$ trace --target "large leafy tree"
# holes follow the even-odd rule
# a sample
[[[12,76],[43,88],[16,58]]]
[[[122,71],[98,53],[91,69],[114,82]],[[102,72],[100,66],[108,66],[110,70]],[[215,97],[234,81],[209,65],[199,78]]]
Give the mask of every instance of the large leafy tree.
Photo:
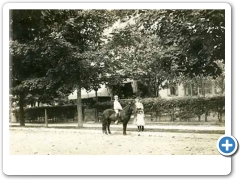
[[[78,126],[82,128],[82,122],[81,87],[89,90],[96,87],[102,80],[100,79],[99,72],[102,72],[105,62],[103,46],[103,31],[110,26],[115,20],[114,12],[102,10],[39,10],[33,11],[13,10],[10,23],[11,31],[11,36],[10,51],[12,59],[11,69],[12,73],[12,93],[20,95],[22,97],[30,92],[36,92],[41,95],[45,94],[62,95],[72,92],[76,87],[78,90],[78,97],[77,101],[78,115]],[[23,106],[20,102],[20,110],[22,114],[20,118],[21,125],[24,125],[23,110]]]
[[[168,47],[173,46],[180,48],[180,53],[178,57],[175,61],[177,68],[178,72],[190,77],[194,77],[199,75],[210,76],[208,75],[215,77],[222,73],[216,62],[219,60],[225,61],[225,14],[224,10],[154,10],[153,11],[149,11],[140,14],[140,18],[139,23],[144,27],[143,32],[149,31],[154,33],[158,35],[162,42],[164,46]]]
[[[20,111],[20,125],[25,126],[24,117],[24,113],[23,108],[26,97],[29,93],[42,95],[50,93],[46,87],[50,80],[45,76],[47,71],[47,67],[49,66],[49,62],[45,59],[41,58],[42,48],[46,46],[42,40],[45,30],[43,21],[41,11],[23,10],[11,10],[10,13],[10,58],[10,77],[11,93],[17,96],[19,101]]]
[[[117,29],[113,32],[113,36],[110,45],[115,50],[121,60],[119,63],[124,67],[124,70],[130,72],[130,77],[141,80],[141,83],[153,89],[147,92],[152,92],[156,97],[158,94],[158,87],[162,85],[162,82],[167,80],[170,83],[175,83],[181,81],[182,77],[186,77],[190,79],[200,77],[206,77],[210,76],[215,78],[221,74],[222,70],[217,63],[219,59],[225,61],[225,17],[224,10],[121,10],[117,13],[124,24],[127,22],[130,24],[121,29]]]
[[[114,31],[112,39],[109,43],[110,47],[114,49],[116,56],[112,57],[118,62],[118,68],[124,72],[125,76],[133,79],[139,82],[139,87],[146,88],[145,92],[144,94],[150,96],[158,96],[159,87],[165,80],[170,79],[175,75],[174,69],[176,65],[172,62],[177,58],[178,52],[178,48],[174,47],[166,47],[162,46],[157,36],[151,33],[147,34],[143,34],[135,27],[130,25],[125,27],[124,29],[118,29]],[[172,53],[174,50],[175,54]]]
[[[56,43],[62,46],[70,52],[69,56],[65,57],[64,56],[59,59],[54,59],[54,67],[50,75],[53,77],[59,77],[63,83],[68,89],[73,90],[77,87],[77,98],[78,120],[78,126],[83,127],[82,114],[81,89],[84,88],[87,90],[96,89],[97,85],[101,83],[104,71],[105,59],[103,35],[103,31],[115,22],[114,14],[110,11],[104,10],[80,10],[78,11],[61,11],[60,15],[65,17],[65,21],[60,23],[56,23],[54,30],[51,34]],[[52,11],[49,11],[45,18],[52,17]]]

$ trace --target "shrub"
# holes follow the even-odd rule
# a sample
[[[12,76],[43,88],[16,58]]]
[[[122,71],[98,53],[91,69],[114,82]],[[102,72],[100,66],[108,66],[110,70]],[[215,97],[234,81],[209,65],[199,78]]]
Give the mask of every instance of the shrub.
[[[109,101],[107,102],[100,102],[96,103],[93,107],[97,109],[98,109],[99,112],[102,112],[107,109],[113,109],[113,101]],[[124,100],[119,100],[119,101],[122,106],[123,107],[124,107],[130,102],[134,100],[130,99],[126,99]]]
[[[189,121],[191,118],[198,117],[199,122],[201,117],[201,116],[205,114],[205,121],[207,121],[207,117],[210,112],[214,113],[218,115],[218,119],[221,123],[225,110],[225,96],[217,96],[215,97],[181,97],[169,99],[153,98],[143,98],[142,102],[144,106],[144,110],[146,114],[156,112],[156,116],[161,116],[162,114],[166,114],[171,117],[171,121],[173,121],[178,117],[180,120]],[[57,106],[39,107],[29,108],[25,109],[25,119],[33,121],[39,118],[44,118],[45,114],[45,109],[47,109],[48,119],[54,119],[58,121],[73,119],[77,113],[77,109],[76,105],[67,105],[63,106]],[[98,102],[90,107],[96,108],[100,113],[107,109],[113,109],[113,101],[106,102]],[[123,108],[130,102],[134,100],[131,99],[125,100],[119,100]],[[14,110],[15,114],[18,120],[18,110]],[[86,109],[86,105],[82,107]]]
[[[160,116],[165,113],[171,117],[171,120],[173,120],[177,117],[181,120],[189,120],[194,117],[198,117],[198,118],[200,122],[201,115],[205,114],[205,121],[207,121],[207,116],[210,112],[217,113],[219,121],[222,121],[222,115],[224,114],[225,106],[225,96],[217,96],[215,97],[181,97],[168,99],[154,98],[145,98],[142,100],[143,106],[144,104],[145,113],[149,113],[156,112],[156,114]],[[96,107],[99,111],[103,111],[106,109],[113,108],[113,102],[106,102],[102,103],[99,103],[95,104],[95,109]],[[129,101],[120,100],[120,102],[123,107],[126,106]]]
[[[73,119],[75,115],[77,112],[77,106],[75,105],[66,105],[64,106],[54,106],[38,107],[28,108],[24,109],[25,117],[25,119],[30,121],[34,121],[40,118],[41,119],[43,119],[45,116],[45,108],[47,111],[48,119],[54,119],[54,121],[63,121],[71,119]],[[18,118],[19,110],[15,110],[12,112],[16,113],[16,116],[18,120]]]

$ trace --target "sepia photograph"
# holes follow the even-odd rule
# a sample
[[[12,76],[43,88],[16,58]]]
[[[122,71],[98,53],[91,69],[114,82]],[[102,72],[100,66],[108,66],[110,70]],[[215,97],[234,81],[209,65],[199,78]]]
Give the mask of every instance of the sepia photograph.
[[[9,9],[9,16],[9,155],[162,155],[220,155],[215,143],[225,132],[225,9],[106,9],[44,9]]]

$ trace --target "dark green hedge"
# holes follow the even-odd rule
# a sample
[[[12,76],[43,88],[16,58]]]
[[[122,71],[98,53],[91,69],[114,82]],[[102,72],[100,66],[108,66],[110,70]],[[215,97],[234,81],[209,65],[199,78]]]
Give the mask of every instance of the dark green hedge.
[[[225,110],[225,96],[218,96],[214,97],[189,97],[173,98],[169,99],[153,98],[146,98],[142,100],[143,106],[144,104],[145,113],[149,113],[156,112],[157,116],[161,116],[161,114],[166,114],[170,116],[172,121],[176,118],[179,118],[181,120],[189,120],[190,118],[197,117],[200,119],[201,115],[205,114],[205,121],[207,121],[207,117],[210,112],[219,114],[218,115],[219,122],[220,121],[222,121],[222,115],[224,114]],[[106,109],[114,107],[113,106],[113,102],[105,102],[103,103],[98,103],[94,106],[100,111],[102,111]],[[122,107],[126,106],[129,101],[121,101]]]
[[[66,105],[64,106],[54,106],[38,107],[28,108],[24,109],[25,119],[27,121],[34,122],[38,122],[44,121],[45,113],[45,108],[47,111],[47,116],[51,123],[51,121],[58,122],[65,121],[71,119],[73,119],[77,112],[77,106],[75,105]],[[16,116],[18,120],[18,116],[19,110],[15,110]]]
[[[113,109],[113,105],[114,101],[110,101],[106,102],[102,102],[96,103],[93,107],[93,108],[97,108],[99,112],[101,112],[107,109]],[[119,101],[122,106],[123,107],[124,107],[130,102],[135,101],[132,99],[127,99],[125,100],[119,100]]]
[[[205,115],[205,120],[206,122],[208,117],[209,113],[214,113],[218,115],[218,120],[221,121],[225,111],[225,96],[217,96],[215,97],[188,97],[167,99],[155,98],[146,98],[142,100],[146,114],[150,114],[155,113],[157,117],[164,114],[171,117],[172,122],[177,118],[184,121],[188,121],[192,118],[198,117],[200,122],[201,115]],[[47,109],[48,119],[53,119],[58,122],[61,121],[66,121],[70,119],[73,119],[77,112],[77,109],[76,105],[67,105],[63,106],[39,107],[29,108],[25,109],[25,119],[33,122],[37,120],[42,118],[41,122],[44,121],[45,109]],[[90,107],[93,108],[97,108],[99,112],[103,112],[106,109],[113,109],[113,101],[108,102],[100,102]],[[120,100],[121,105],[124,107],[133,100]],[[16,116],[18,119],[18,111],[15,110]],[[87,108],[85,105],[83,108]]]

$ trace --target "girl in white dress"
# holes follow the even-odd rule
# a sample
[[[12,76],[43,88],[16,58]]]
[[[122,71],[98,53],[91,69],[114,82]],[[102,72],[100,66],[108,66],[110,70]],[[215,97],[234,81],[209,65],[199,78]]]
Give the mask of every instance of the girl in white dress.
[[[141,103],[139,98],[136,98],[135,100],[136,104],[135,102],[136,110],[136,124],[138,128],[138,131],[142,131],[143,133],[145,124],[144,115],[144,108],[142,103]]]
[[[114,97],[114,106],[115,116],[117,119],[115,122],[115,124],[118,124],[120,113],[120,112],[122,109],[122,107],[118,100],[118,96],[116,94]]]

